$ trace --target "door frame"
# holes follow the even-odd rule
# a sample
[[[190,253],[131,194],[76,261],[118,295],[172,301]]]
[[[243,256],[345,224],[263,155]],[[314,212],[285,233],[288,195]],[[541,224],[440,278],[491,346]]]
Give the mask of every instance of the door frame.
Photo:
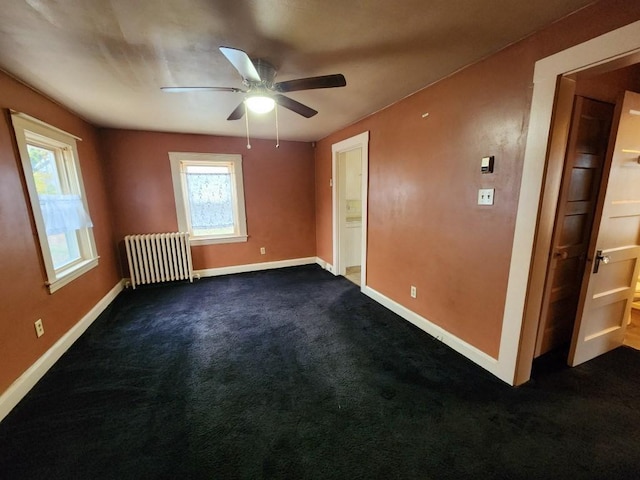
[[[559,190],[563,162],[547,161],[554,145],[549,141],[555,104],[560,105],[567,101],[568,92],[563,90],[557,78],[615,61],[628,62],[630,56],[640,55],[640,20],[630,24],[540,60],[535,64],[534,85],[522,174],[520,193],[505,306],[499,356],[496,375],[509,383],[519,385],[529,380],[531,371],[543,291],[539,287],[544,281]]]
[[[359,148],[361,149],[361,198],[362,202],[361,243],[361,280],[360,284],[361,290],[366,286],[367,233],[368,191],[368,154],[369,130],[332,145],[332,215],[333,237],[333,265],[331,271],[336,276],[345,274],[345,268],[341,256],[340,242],[341,222],[339,192],[340,178],[338,164],[340,154]]]

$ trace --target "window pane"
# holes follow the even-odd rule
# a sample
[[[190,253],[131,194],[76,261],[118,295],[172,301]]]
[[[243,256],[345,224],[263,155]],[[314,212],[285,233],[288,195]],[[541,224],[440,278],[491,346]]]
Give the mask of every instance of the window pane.
[[[49,289],[52,293],[99,264],[90,218],[87,211],[87,205],[79,165],[76,138],[56,128],[51,127],[24,114],[12,112],[11,117],[14,128],[34,219]]]
[[[192,235],[216,235],[231,234],[235,232],[235,224],[234,205],[232,193],[232,177],[228,167],[221,166],[186,166],[186,178]]]
[[[80,260],[80,252],[77,234],[74,230],[74,232],[68,232],[51,235],[47,235],[53,263],[55,269],[61,268],[74,262]]]
[[[60,177],[56,163],[54,151],[33,145],[27,145],[30,160],[34,178],[38,194],[62,194],[63,192],[60,183]]]

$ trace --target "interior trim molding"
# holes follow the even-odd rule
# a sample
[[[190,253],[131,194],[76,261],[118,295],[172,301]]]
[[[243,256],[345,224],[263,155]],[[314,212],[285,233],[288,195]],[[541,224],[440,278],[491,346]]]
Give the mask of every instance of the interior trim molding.
[[[380,293],[368,286],[363,286],[362,291],[363,293],[427,333],[432,336],[436,340],[440,341],[462,355],[505,382],[510,383],[507,379],[501,377],[498,368],[499,365],[498,360],[483,352],[477,348],[459,338],[402,305]]]
[[[318,263],[318,257],[305,257],[301,258],[284,260],[249,264],[205,269],[199,270],[194,270],[194,275],[200,275],[200,277],[208,277],[224,275],[257,271],[281,268],[313,264]]]
[[[111,303],[124,288],[124,281],[119,281],[94,307],[60,338],[16,380],[11,384],[7,390],[0,395],[0,421],[2,421],[48,371],[99,316]]]

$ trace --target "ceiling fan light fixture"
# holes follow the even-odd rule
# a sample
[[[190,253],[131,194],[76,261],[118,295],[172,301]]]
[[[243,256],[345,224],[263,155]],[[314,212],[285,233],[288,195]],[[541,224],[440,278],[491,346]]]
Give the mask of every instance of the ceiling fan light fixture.
[[[259,114],[267,113],[273,110],[275,106],[275,102],[273,98],[267,96],[259,95],[247,97],[245,101],[247,108],[253,112]]]

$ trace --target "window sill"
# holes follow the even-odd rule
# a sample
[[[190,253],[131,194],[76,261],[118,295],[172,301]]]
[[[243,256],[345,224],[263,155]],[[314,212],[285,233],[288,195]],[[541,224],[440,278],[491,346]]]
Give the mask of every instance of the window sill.
[[[247,242],[248,236],[246,235],[235,235],[237,236],[219,237],[190,237],[190,245],[195,246],[217,244]]]
[[[58,290],[97,266],[99,262],[99,257],[95,257],[78,264],[67,270],[62,271],[56,280],[47,284],[50,294],[52,294]]]

